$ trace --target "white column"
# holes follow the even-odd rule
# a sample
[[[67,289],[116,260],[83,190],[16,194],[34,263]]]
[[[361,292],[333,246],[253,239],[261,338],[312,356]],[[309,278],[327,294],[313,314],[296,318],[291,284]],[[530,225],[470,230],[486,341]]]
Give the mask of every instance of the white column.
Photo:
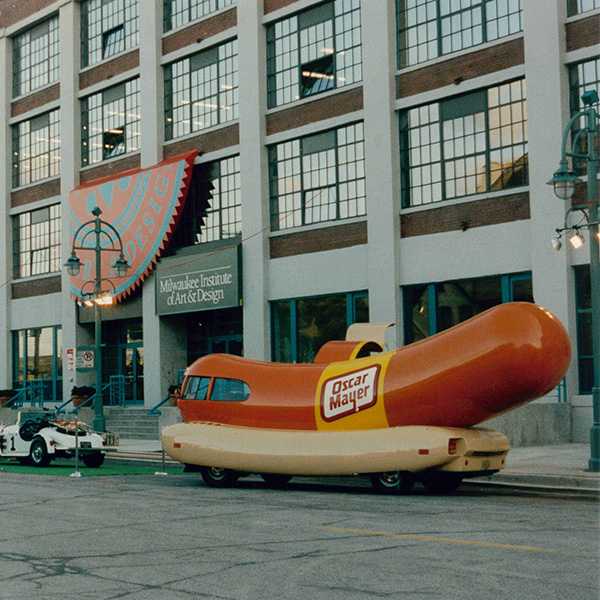
[[[11,179],[12,167],[11,160],[12,154],[9,121],[12,86],[11,76],[12,70],[10,41],[2,30],[0,34],[0,67],[7,76],[4,86],[0,86],[0,117],[2,125],[0,129],[0,148],[4,149],[5,162],[3,171],[6,175],[0,188],[0,256],[4,258],[0,262],[0,307],[0,347],[7,349],[12,349],[12,342],[10,338],[10,309],[12,266],[12,232],[10,212],[11,198]],[[0,388],[7,389],[12,387],[12,351],[0,352]]]
[[[75,371],[67,371],[67,356],[66,349],[85,345],[90,346],[94,345],[93,329],[81,327],[77,324],[77,310],[75,302],[70,293],[70,280],[63,266],[71,252],[71,241],[69,233],[69,192],[79,184],[79,170],[81,162],[80,142],[80,106],[78,98],[80,55],[79,35],[80,25],[79,3],[66,3],[60,8],[59,17],[60,45],[60,89],[61,149],[61,224],[62,240],[61,257],[63,376],[63,397],[65,401],[70,395],[70,391],[73,385],[92,384],[93,371],[85,377]]]
[[[538,0],[524,3],[525,61],[529,140],[529,168],[531,223],[531,257],[533,280],[534,300],[555,314],[568,329],[574,351],[572,356],[576,357],[576,336],[573,282],[570,244],[564,244],[561,252],[556,252],[550,244],[557,227],[562,227],[568,205],[554,195],[552,187],[546,184],[558,167],[563,130],[568,120],[568,72],[564,64],[565,38],[564,25],[565,9],[563,0]],[[568,388],[570,396],[577,388],[575,359],[568,375]]]
[[[361,11],[363,48],[363,79],[365,126],[365,159],[367,197],[369,296],[370,322],[396,322],[394,345],[401,345],[402,324],[400,314],[401,302],[399,284],[399,194],[400,190],[399,171],[399,143],[398,124],[394,109],[395,94],[396,36],[395,4],[393,0],[369,3],[369,8]]]
[[[266,81],[266,47],[264,29],[262,25],[262,2],[239,2],[237,6],[238,16],[238,54],[240,107],[239,114],[240,140],[240,167],[242,210],[242,234],[244,238],[262,231],[269,224],[268,166],[267,151],[264,144],[265,133]],[[243,242],[243,306],[244,356],[256,359],[270,359],[270,328],[268,291],[269,230]]]
[[[160,60],[162,49],[162,0],[145,0],[138,3],[140,36],[140,81],[141,139],[141,166],[145,168],[151,167],[162,160],[164,110],[163,105],[163,81]],[[147,406],[153,406],[165,397],[168,377],[171,343],[168,343],[168,328],[161,327],[161,319],[156,315],[155,300],[155,278],[152,274],[143,285],[144,386],[144,401]],[[181,338],[181,345],[185,347],[185,338]]]

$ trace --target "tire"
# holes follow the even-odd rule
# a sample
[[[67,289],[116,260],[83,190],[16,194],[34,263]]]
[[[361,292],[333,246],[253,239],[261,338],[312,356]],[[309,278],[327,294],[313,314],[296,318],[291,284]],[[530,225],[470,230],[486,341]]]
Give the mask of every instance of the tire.
[[[87,454],[82,454],[81,457],[83,462],[86,467],[91,468],[97,468],[101,466],[104,462],[105,456],[102,452],[94,452]]]
[[[237,479],[237,477],[234,471],[229,469],[216,467],[201,467],[200,470],[202,477],[205,482],[209,487],[220,488],[225,488],[232,487]]]
[[[391,495],[406,494],[410,492],[415,481],[415,477],[412,473],[399,471],[392,471],[388,472],[376,473],[369,475],[373,487],[378,493]]]
[[[34,466],[41,467],[45,467],[49,465],[51,459],[49,455],[47,450],[45,441],[41,438],[36,438],[32,442],[30,450],[30,463]]]
[[[283,486],[289,482],[292,479],[293,475],[271,474],[260,474],[261,478],[269,485],[274,487],[278,487]]]
[[[423,475],[421,481],[428,492],[435,494],[451,494],[455,492],[462,483],[463,478],[460,474],[444,472],[431,472]]]

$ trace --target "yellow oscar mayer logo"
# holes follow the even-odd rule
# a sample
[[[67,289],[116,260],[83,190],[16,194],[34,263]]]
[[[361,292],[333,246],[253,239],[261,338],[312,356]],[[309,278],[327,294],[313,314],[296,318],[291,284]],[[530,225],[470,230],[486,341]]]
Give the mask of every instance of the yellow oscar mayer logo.
[[[383,400],[383,383],[387,366],[392,353],[372,358],[362,359],[349,362],[333,363],[324,369],[317,387],[315,402],[315,414],[318,430],[345,430],[383,428],[388,426]]]

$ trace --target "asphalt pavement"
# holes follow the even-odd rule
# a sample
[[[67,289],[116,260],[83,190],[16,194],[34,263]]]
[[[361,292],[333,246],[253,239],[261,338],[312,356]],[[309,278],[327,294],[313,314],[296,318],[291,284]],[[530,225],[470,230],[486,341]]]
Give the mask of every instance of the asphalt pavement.
[[[543,488],[570,491],[600,492],[600,473],[588,471],[590,448],[588,444],[560,444],[554,445],[514,448],[509,451],[505,470],[492,476],[473,479],[468,481],[482,481],[491,484]],[[107,449],[107,458],[118,459],[152,461],[161,462],[162,453],[160,440],[133,440],[121,439],[118,445]],[[169,462],[168,456],[164,459]]]

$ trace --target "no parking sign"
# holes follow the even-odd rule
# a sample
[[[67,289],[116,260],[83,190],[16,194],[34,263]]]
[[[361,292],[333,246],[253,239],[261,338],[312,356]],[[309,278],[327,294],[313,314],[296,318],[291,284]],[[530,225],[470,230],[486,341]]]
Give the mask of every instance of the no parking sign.
[[[95,354],[93,349],[87,348],[79,348],[77,352],[77,370],[88,370],[94,368],[94,360]]]

